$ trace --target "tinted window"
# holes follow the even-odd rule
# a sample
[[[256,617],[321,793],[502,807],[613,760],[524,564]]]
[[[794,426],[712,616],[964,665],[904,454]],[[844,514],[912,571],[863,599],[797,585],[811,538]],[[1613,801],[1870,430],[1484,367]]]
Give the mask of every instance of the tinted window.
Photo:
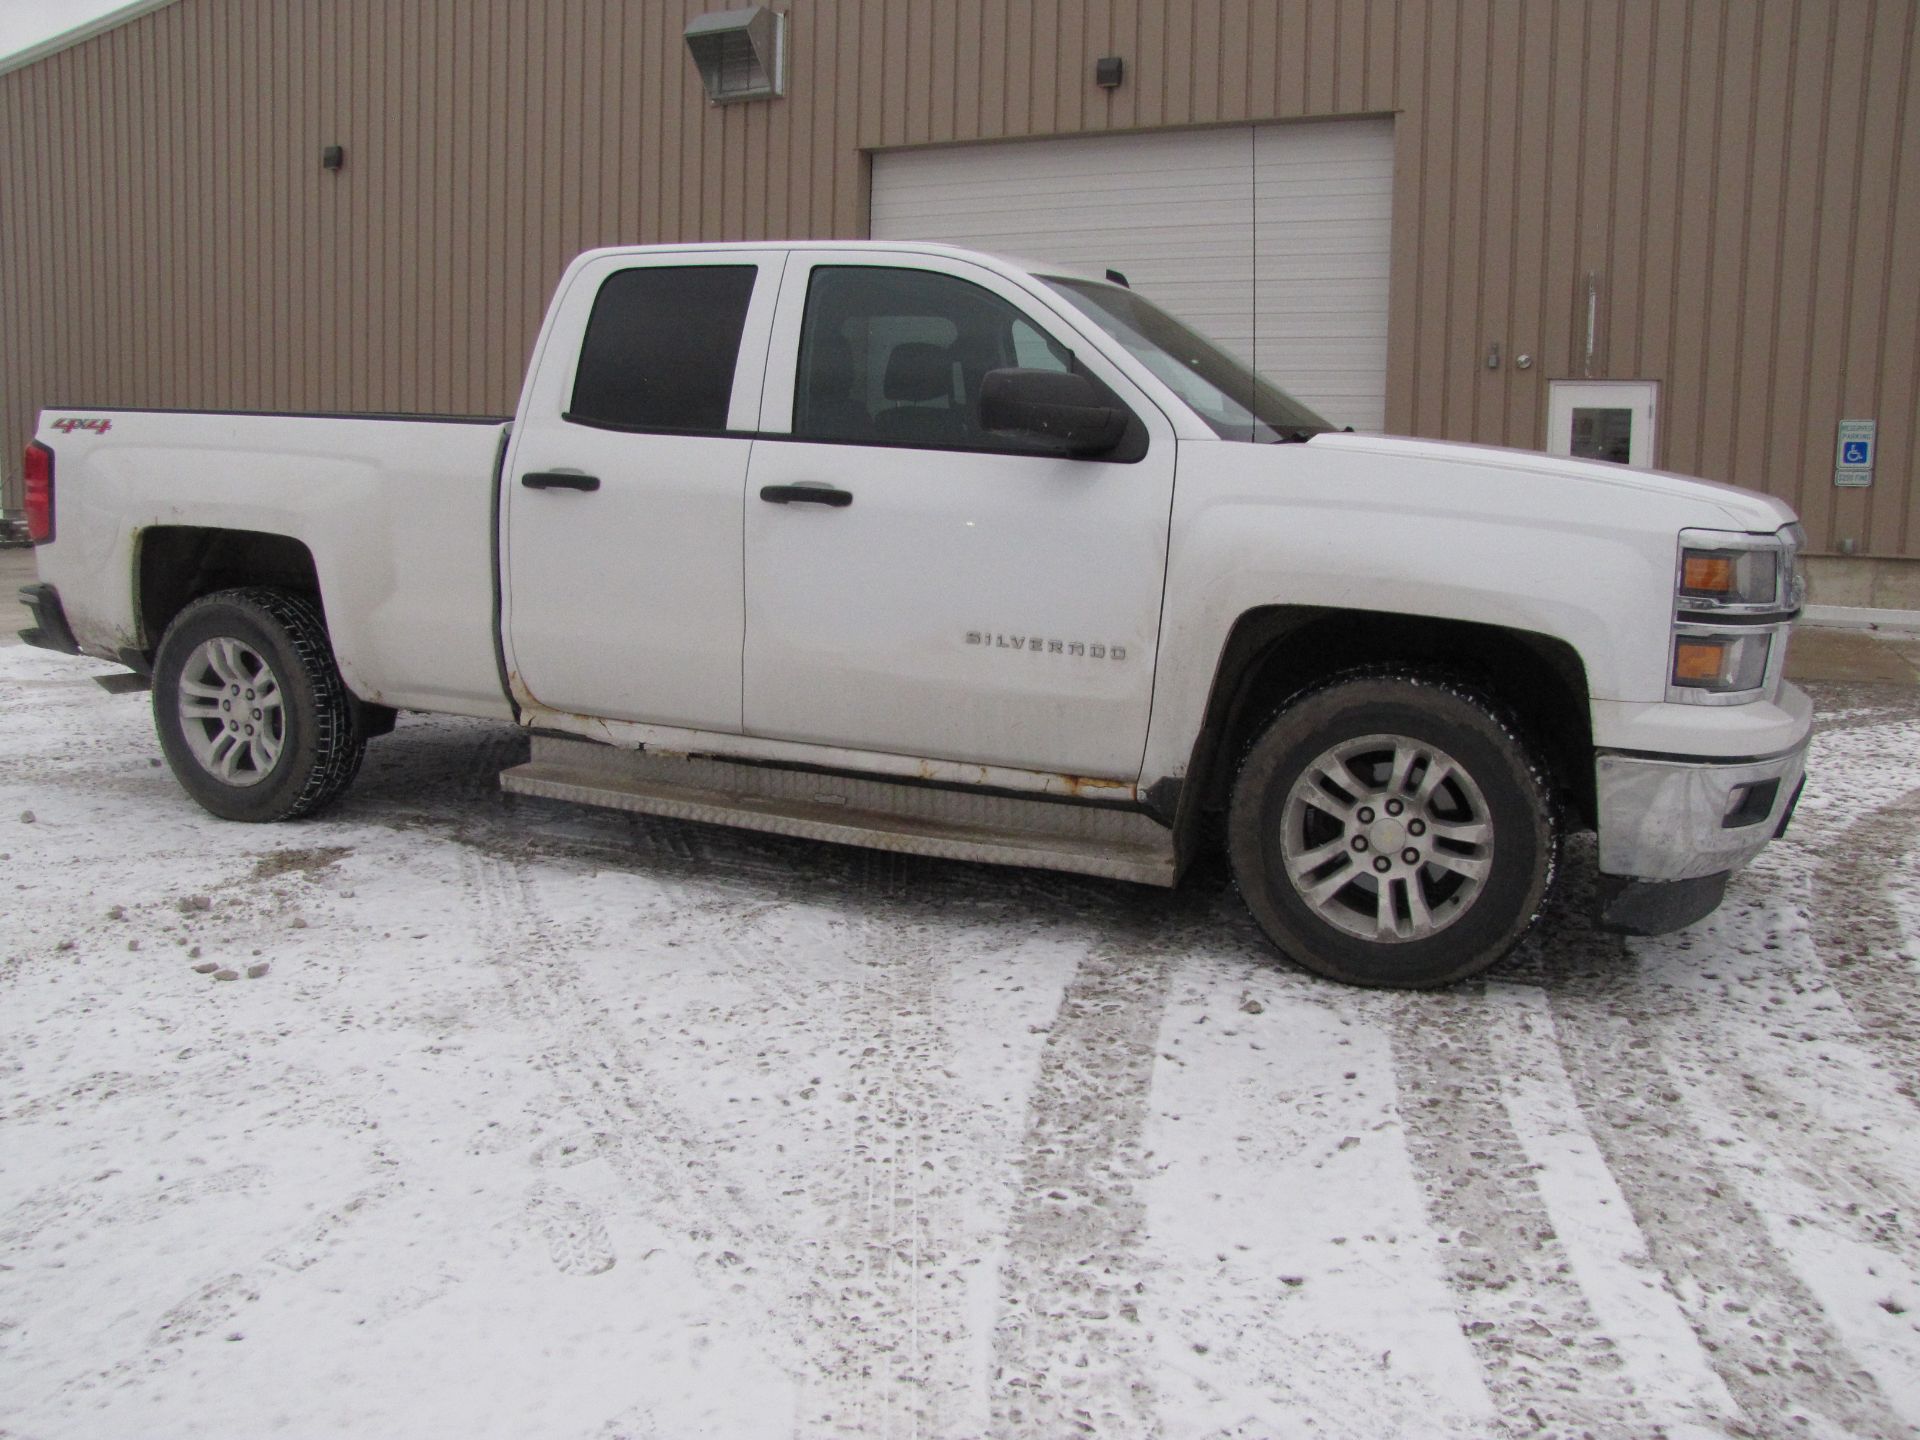
[[[981,382],[989,371],[1004,368],[1076,369],[1072,353],[1041,333],[1017,308],[976,284],[933,272],[873,267],[818,267],[812,272],[801,340],[795,399],[794,435],[801,439],[936,448],[1023,450],[1033,442],[986,431],[979,422],[978,401]]]
[[[1110,284],[1063,278],[1041,278],[1101,327],[1179,395],[1217,435],[1226,440],[1261,443],[1304,440],[1333,428],[1326,420],[1196,332],[1131,291]]]
[[[740,339],[757,272],[754,266],[640,267],[611,275],[600,288],[589,319],[567,419],[582,423],[649,430],[712,431],[725,430]]]

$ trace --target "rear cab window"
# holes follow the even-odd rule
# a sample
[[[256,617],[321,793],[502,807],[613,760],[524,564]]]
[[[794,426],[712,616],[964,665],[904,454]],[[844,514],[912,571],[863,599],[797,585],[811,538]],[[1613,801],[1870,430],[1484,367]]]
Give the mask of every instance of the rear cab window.
[[[600,285],[588,319],[570,399],[563,418],[572,423],[623,431],[724,433],[743,333],[759,270],[752,264],[636,267],[615,272]]]

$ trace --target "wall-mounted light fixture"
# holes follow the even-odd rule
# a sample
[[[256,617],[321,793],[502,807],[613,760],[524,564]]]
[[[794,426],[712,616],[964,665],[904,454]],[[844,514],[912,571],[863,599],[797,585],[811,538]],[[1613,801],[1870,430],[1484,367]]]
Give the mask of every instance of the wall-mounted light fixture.
[[[1110,56],[1097,59],[1095,69],[1095,77],[1096,85],[1105,89],[1115,89],[1123,83],[1125,66],[1123,57]]]
[[[323,148],[321,164],[324,170],[336,172],[341,170],[344,165],[344,148],[339,145],[328,145]]]
[[[711,101],[716,104],[773,97],[784,94],[785,16],[758,5],[695,16],[684,29],[684,39]]]

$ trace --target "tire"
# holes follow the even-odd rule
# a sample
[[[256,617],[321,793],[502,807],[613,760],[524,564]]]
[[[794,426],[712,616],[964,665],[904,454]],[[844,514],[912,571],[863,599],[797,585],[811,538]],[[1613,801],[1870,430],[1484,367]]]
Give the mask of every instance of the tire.
[[[366,747],[352,700],[337,670],[324,624],[313,600],[264,587],[215,592],[186,606],[168,627],[156,657],[152,689],[155,727],[174,777],[200,805],[219,818],[248,822],[286,821],[312,815],[336,799],[356,775]]]
[[[1250,746],[1235,781],[1228,818],[1228,850],[1236,883],[1257,922],[1283,954],[1323,976],[1358,986],[1426,989],[1465,979],[1507,955],[1537,918],[1553,879],[1558,854],[1558,824],[1546,778],[1508,721],[1484,696],[1451,681],[1403,675],[1363,674],[1339,678],[1295,698]]]

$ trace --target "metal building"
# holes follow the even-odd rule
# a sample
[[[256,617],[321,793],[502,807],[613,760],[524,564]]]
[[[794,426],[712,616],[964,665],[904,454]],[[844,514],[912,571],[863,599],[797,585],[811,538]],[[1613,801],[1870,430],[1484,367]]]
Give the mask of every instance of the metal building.
[[[1766,488],[1795,504],[1828,564],[1815,571],[1818,600],[1920,607],[1920,101],[1914,0],[779,0],[771,18],[715,0],[146,0],[83,32],[15,58],[0,76],[0,388],[6,504],[18,505],[20,449],[46,404],[508,414],[549,288],[572,253],[598,243],[793,237],[934,237],[1125,272],[1342,423],[1438,437],[1589,453]],[[719,85],[760,97],[711,101],[699,61]]]

